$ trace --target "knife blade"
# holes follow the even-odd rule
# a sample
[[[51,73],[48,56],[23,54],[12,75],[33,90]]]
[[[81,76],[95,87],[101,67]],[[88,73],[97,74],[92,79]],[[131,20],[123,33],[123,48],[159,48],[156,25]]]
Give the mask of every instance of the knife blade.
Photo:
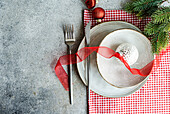
[[[86,42],[86,46],[89,46],[90,42],[90,33],[91,21],[89,21],[85,28],[85,36]]]
[[[86,59],[86,65],[85,63],[86,67],[85,68],[86,72],[85,73],[87,85],[87,113],[89,113],[89,106],[90,92],[90,82],[89,78],[90,80],[89,76],[90,62],[90,57],[89,55]],[[90,33],[91,21],[89,21],[85,28],[85,33],[86,47],[89,47],[90,43]]]
[[[86,42],[85,46],[88,47],[89,47],[90,43],[90,33],[91,21],[89,21],[85,28],[85,44]],[[89,68],[87,67],[90,65],[86,65],[89,63],[89,57],[87,57],[87,58],[84,65],[85,65],[85,73],[86,83],[88,87],[88,72],[87,72]]]

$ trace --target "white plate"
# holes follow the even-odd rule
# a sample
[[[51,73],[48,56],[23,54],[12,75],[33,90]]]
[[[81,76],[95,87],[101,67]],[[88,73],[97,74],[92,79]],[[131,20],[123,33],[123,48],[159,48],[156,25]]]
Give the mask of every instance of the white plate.
[[[100,45],[101,46],[105,46],[110,48],[114,50],[116,50],[119,45],[124,43],[128,43],[133,45],[137,48],[139,55],[139,56],[135,64],[131,65],[132,68],[136,68],[140,69],[142,68],[154,59],[153,54],[151,48],[151,44],[147,37],[145,36],[141,33],[134,30],[128,29],[120,29],[122,30],[117,30],[107,35],[102,41]],[[102,77],[110,84],[114,86],[121,87],[128,87],[133,86],[142,82],[146,77],[143,77],[139,75],[134,75],[125,67],[123,63],[119,62],[119,61],[121,61],[114,57],[110,59],[105,58],[102,56],[98,54],[97,55],[97,62],[99,71]]]
[[[92,91],[100,95],[107,97],[115,97],[113,98],[120,97],[124,97],[131,94],[139,89],[144,85],[146,81],[149,77],[149,75],[146,79],[145,77],[145,81],[139,85],[131,87],[123,88],[118,88],[111,85],[106,82],[101,76],[99,72],[97,67],[96,56],[97,55],[94,51],[90,57],[90,73],[91,87],[90,87]],[[128,28],[129,29],[133,29],[139,31],[140,31],[137,27],[129,23],[120,21],[110,21],[112,22],[107,22],[97,25],[91,29],[90,33],[91,41],[90,46],[99,46],[99,45],[105,36],[114,31],[120,29]],[[85,62],[80,62],[82,63],[77,63],[77,66],[80,77],[86,86],[85,76],[84,63]],[[79,50],[84,47],[85,47],[85,38],[83,38],[83,39],[79,46],[78,50]]]

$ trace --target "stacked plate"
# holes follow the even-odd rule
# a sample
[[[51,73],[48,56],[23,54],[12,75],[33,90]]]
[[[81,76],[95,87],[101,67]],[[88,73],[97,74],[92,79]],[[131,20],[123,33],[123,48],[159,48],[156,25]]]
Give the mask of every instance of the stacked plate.
[[[92,91],[100,95],[107,97],[114,97],[114,98],[127,96],[133,93],[142,87],[146,82],[149,77],[150,76],[144,77],[140,76],[131,74],[127,68],[117,59],[115,58],[107,59],[95,53],[92,53],[90,57],[90,77],[91,83],[90,87]],[[135,56],[138,56],[136,62],[132,65],[130,67],[138,68],[139,69],[143,67],[148,63],[154,59],[154,57],[151,50],[151,46],[150,42],[141,32],[137,27],[129,23],[120,21],[110,21],[112,22],[108,22],[102,23],[92,28],[90,32],[90,40],[91,38],[90,45],[91,47],[98,46],[105,46],[115,50],[122,44],[131,44],[138,50],[138,54]],[[84,62],[80,62],[82,63],[77,63],[78,72],[79,72],[81,78],[85,85],[86,85],[85,75],[85,71]],[[85,47],[85,38],[83,38],[83,39],[79,46],[78,50],[79,50],[84,47]]]

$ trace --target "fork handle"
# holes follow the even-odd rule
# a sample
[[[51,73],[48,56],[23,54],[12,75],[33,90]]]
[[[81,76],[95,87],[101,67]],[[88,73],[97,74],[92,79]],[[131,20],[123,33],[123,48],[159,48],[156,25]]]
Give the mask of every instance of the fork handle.
[[[72,64],[70,64],[69,67],[69,87],[70,91],[69,92],[70,96],[69,94],[70,98],[70,104],[74,105],[73,104],[73,89],[72,76]],[[71,47],[69,45],[69,56],[70,54],[69,58],[69,62],[71,62],[72,58],[71,60],[71,55],[72,51],[71,53]]]

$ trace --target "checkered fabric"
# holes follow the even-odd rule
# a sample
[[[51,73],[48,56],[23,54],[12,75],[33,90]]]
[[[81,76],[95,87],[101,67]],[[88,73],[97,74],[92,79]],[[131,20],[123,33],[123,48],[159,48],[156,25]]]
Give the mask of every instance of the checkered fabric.
[[[119,114],[140,114],[144,113],[148,114],[152,113],[153,114],[169,114],[170,112],[170,45],[166,50],[162,51],[159,56],[155,57],[160,60],[160,64],[157,68],[154,66],[153,70],[149,79],[145,85],[139,90],[133,94],[129,96],[122,98],[108,98],[98,95],[91,91],[91,95],[90,102],[89,100],[90,105],[89,109],[91,114],[114,114],[112,113]],[[105,13],[105,17],[106,18],[102,19],[102,22],[119,20],[120,21],[125,21],[133,24],[139,28],[143,31],[144,30],[144,26],[151,20],[150,18],[146,19],[139,19],[134,15],[132,15],[121,10],[106,10]],[[96,20],[92,19],[92,12],[88,10],[84,10],[84,25],[86,25],[90,19],[92,22],[92,26],[96,26],[97,22]]]

